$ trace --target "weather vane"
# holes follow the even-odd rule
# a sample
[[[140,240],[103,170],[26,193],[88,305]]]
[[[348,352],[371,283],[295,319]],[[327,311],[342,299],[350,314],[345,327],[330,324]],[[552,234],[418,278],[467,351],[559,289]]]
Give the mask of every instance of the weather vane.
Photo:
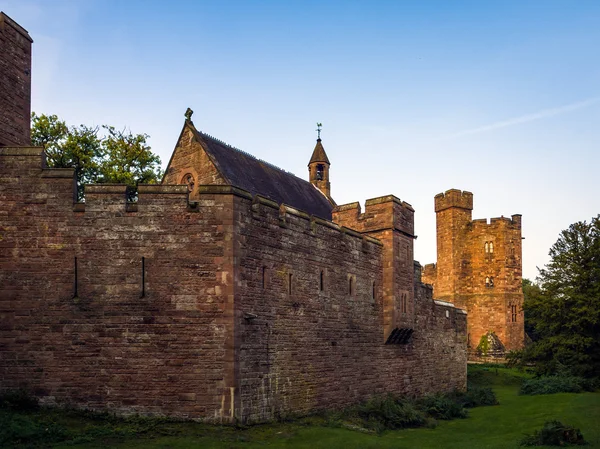
[[[188,107],[185,113],[186,120],[190,121],[193,114],[193,110],[192,109]]]
[[[317,123],[318,140],[321,140],[320,134],[321,134],[322,123]]]

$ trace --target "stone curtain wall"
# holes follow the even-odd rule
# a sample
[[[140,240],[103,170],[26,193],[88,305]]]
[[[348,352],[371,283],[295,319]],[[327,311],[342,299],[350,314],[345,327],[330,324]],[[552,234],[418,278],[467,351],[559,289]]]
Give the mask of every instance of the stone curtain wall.
[[[386,243],[324,220],[319,219],[229,186],[198,186],[198,203],[189,203],[185,186],[140,186],[138,203],[126,204],[124,185],[86,186],[86,204],[74,204],[74,182],[72,169],[42,169],[42,151],[36,148],[0,148],[0,389],[24,387],[41,397],[43,401],[122,413],[148,413],[222,421],[263,421],[287,414],[343,406],[386,392],[417,394],[466,387],[466,319],[459,309],[432,301],[431,289],[421,284],[418,266],[386,258]],[[384,288],[387,262],[404,269],[410,265],[413,282],[409,310],[403,317],[385,301]],[[404,345],[384,345],[390,310],[395,323],[415,328],[411,343]],[[398,205],[392,200],[373,203],[378,221]]]
[[[0,146],[21,145],[30,145],[30,109],[31,87],[31,39],[27,32],[6,15],[0,12]]]
[[[372,395],[385,393],[418,394],[466,388],[466,315],[453,307],[435,304],[429,288],[420,283],[420,271],[415,269],[410,252],[410,266],[413,295],[410,299],[411,325],[415,330],[411,343],[404,345],[385,345],[383,338],[386,327],[385,276],[384,263],[402,264],[385,257],[386,245],[354,231],[264,199],[238,198],[236,205],[237,240],[236,255],[240,262],[240,271],[236,281],[237,332],[236,339],[239,380],[239,397],[236,403],[236,415],[247,421],[262,421],[291,414],[344,406],[366,399]],[[372,203],[380,212],[371,216],[388,224],[392,217],[393,201],[381,201]],[[324,277],[321,291],[321,272]]]
[[[73,204],[73,171],[69,169],[42,169],[40,148],[3,148],[0,154],[0,389],[24,387],[38,395],[47,403],[65,403],[93,409],[105,409],[122,413],[149,413],[220,420],[231,418],[231,390],[234,384],[233,335],[233,253],[232,238],[233,196],[206,192],[197,207],[189,207],[185,186],[140,186],[138,203],[126,205],[125,186],[104,185],[86,186],[86,204]],[[142,298],[142,257],[145,265],[145,294]],[[77,262],[77,294],[74,299],[75,258]]]

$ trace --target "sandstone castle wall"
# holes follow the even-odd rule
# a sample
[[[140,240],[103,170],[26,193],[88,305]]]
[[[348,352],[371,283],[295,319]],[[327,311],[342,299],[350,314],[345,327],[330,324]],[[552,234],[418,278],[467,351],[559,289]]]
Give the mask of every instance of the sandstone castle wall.
[[[49,403],[64,403],[93,409],[158,414],[213,420],[261,421],[288,413],[343,406],[382,392],[421,393],[466,387],[466,315],[452,306],[433,302],[430,289],[419,282],[419,266],[407,261],[414,279],[410,301],[412,338],[408,344],[383,344],[392,319],[396,325],[405,325],[397,306],[386,304],[384,242],[228,186],[200,186],[197,202],[189,203],[186,186],[141,186],[137,204],[125,203],[125,186],[107,185],[86,186],[86,204],[74,203],[73,170],[43,168],[41,148],[4,148],[0,150],[0,299],[0,372],[2,389],[25,387]],[[405,207],[384,196],[364,212],[375,220],[393,221],[383,210]]]
[[[0,12],[0,146],[23,145],[29,145],[30,141],[31,59],[31,49],[32,39],[26,31],[4,13]]]

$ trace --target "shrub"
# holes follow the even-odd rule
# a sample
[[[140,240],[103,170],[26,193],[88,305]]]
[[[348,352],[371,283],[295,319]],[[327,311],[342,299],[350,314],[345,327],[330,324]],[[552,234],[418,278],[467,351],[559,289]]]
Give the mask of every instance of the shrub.
[[[520,389],[519,394],[526,395],[530,395],[551,394],[563,392],[574,393],[579,393],[585,391],[593,391],[594,385],[592,381],[578,376],[562,375],[557,375],[555,376],[543,376],[538,378],[528,379],[524,380]]]
[[[391,395],[383,397],[374,397],[362,405],[357,406],[356,411],[356,415],[365,422],[363,426],[379,431],[386,429],[398,429],[423,426],[426,422],[426,418],[423,412],[417,409],[413,403],[406,399],[400,398],[396,398]]]
[[[520,442],[520,446],[539,446],[548,445],[552,446],[579,445],[584,445],[586,443],[579,429],[562,424],[560,421],[555,420],[553,421],[547,421],[544,425],[541,430],[537,431],[530,435],[526,435]]]
[[[450,420],[458,418],[466,418],[468,414],[461,401],[457,400],[457,398],[452,395],[437,394],[435,395],[427,396],[419,401],[419,406],[425,413],[433,418],[443,420]]]
[[[18,411],[27,411],[36,410],[39,406],[38,399],[30,395],[23,389],[17,390],[10,390],[0,394],[0,408],[8,409]]]
[[[495,394],[491,387],[482,387],[469,385],[466,392],[454,392],[453,395],[454,400],[459,403],[462,407],[471,408],[481,406],[485,406],[498,405],[499,403]]]

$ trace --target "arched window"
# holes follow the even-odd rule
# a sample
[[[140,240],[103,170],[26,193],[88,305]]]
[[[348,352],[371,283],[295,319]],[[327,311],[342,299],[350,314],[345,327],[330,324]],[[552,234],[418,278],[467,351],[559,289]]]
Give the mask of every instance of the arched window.
[[[485,242],[484,247],[485,253],[489,253],[489,243],[487,242]]]
[[[320,272],[320,291],[324,291],[324,272],[322,269]]]
[[[489,279],[489,287],[492,288],[494,287],[494,279],[495,278],[491,277]]]
[[[494,247],[493,242],[489,242],[489,253],[493,253],[494,251]]]
[[[188,189],[188,192],[192,192],[194,190],[195,182],[194,176],[190,173],[186,173],[182,179],[181,184],[186,184]]]
[[[485,279],[485,286],[489,288],[490,286],[490,278],[488,275]]]

